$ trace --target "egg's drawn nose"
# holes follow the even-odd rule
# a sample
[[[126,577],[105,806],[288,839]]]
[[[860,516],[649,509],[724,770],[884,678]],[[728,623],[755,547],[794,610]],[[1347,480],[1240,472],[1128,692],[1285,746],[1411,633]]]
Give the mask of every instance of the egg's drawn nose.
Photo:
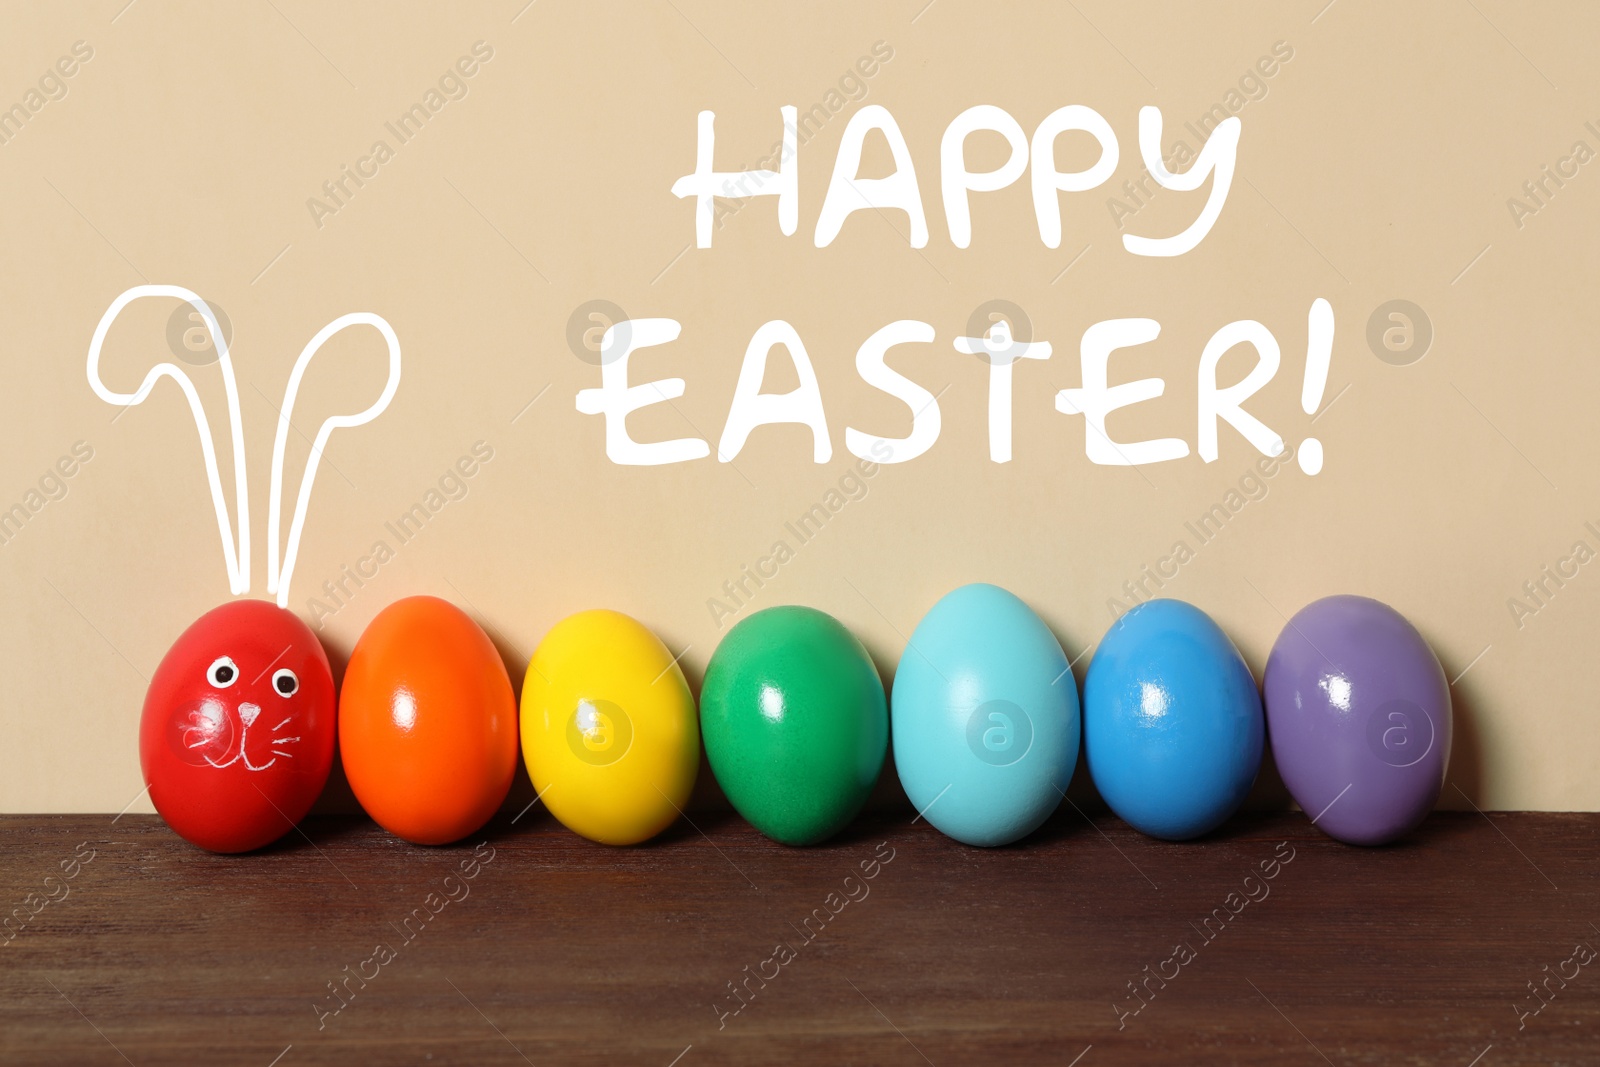
[[[259,715],[261,710],[258,704],[246,702],[238,705],[238,712],[245,726],[249,726],[253,724]]]

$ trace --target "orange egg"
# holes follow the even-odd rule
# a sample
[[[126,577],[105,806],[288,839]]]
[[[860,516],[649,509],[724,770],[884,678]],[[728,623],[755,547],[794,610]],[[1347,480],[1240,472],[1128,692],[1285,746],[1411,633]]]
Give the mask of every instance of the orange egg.
[[[343,766],[354,794],[369,815],[391,833],[417,844],[442,844],[458,840],[480,828],[503,803],[517,767],[518,715],[506,666],[484,631],[458,608],[436,597],[416,596],[398,601],[377,614],[356,644],[343,681],[339,711],[339,737]]]

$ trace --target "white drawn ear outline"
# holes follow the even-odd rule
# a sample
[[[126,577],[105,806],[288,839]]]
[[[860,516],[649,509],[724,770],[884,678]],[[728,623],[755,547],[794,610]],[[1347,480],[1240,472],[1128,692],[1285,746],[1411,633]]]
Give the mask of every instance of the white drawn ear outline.
[[[322,328],[303,349],[292,370],[280,409],[272,459],[268,519],[268,593],[276,593],[278,606],[287,608],[290,584],[316,470],[327,441],[335,429],[356,427],[371,421],[386,409],[398,388],[401,374],[401,354],[397,334],[385,319],[373,313],[357,312],[341,316]],[[307,366],[328,339],[351,325],[371,325],[383,335],[389,354],[389,374],[383,392],[371,406],[356,414],[331,416],[323,422],[311,447],[297,497],[286,548],[279,566],[279,541],[283,467],[290,422],[300,383]]]
[[[209,486],[221,536],[231,592],[237,596],[250,590],[248,495],[245,458],[238,392],[226,340],[213,312],[204,300],[188,289],[175,285],[145,284],[129,288],[113,301],[97,325],[87,355],[87,377],[92,390],[106,403],[128,407],[143,403],[161,377],[172,377],[186,397],[199,434]],[[113,322],[127,305],[137,299],[149,296],[175,297],[188,303],[202,316],[215,345],[226,394],[233,449],[236,511],[238,518],[238,543],[236,552],[229,517],[223,494],[212,431],[192,380],[184,370],[170,362],[162,362],[149,370],[135,393],[118,393],[109,389],[100,377],[99,366],[102,346]]]

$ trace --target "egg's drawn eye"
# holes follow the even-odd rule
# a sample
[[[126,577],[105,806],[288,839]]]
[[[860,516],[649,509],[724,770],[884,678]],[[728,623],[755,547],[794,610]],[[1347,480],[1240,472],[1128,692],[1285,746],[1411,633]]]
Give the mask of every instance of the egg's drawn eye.
[[[225,656],[215,659],[208,669],[206,676],[209,683],[219,689],[230,687],[237,680],[239,672],[235,663],[230,657]]]
[[[298,690],[299,684],[297,676],[291,669],[280,669],[274,673],[272,681],[274,690],[283,697],[288,697],[292,695]]]

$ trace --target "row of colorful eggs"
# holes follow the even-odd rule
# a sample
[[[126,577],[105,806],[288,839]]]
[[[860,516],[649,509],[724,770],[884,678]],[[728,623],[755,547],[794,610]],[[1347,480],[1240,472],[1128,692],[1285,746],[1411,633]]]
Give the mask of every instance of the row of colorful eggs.
[[[1031,834],[1061,803],[1083,743],[1093,784],[1115,813],[1142,832],[1165,839],[1192,839],[1217,827],[1235,811],[1255,782],[1268,740],[1286,787],[1319,828],[1345,842],[1377,845],[1407,833],[1433,808],[1443,782],[1451,738],[1450,693],[1437,658],[1419,633],[1396,611],[1368,598],[1338,595],[1311,603],[1286,624],[1267,661],[1263,695],[1230,639],[1203,611],[1178,600],[1151,600],[1123,614],[1101,641],[1087,670],[1081,709],[1073,671],[1051,630],[1021,599],[991,584],[961,586],[934,605],[908,640],[889,699],[864,646],[831,615],[801,606],[767,608],[734,625],[710,657],[698,710],[677,660],[651,631],[625,614],[591,610],[564,619],[542,640],[526,670],[519,723],[510,679],[495,645],[465,613],[436,597],[408,597],[381,611],[357,642],[337,698],[325,650],[295,615],[259,600],[234,601],[203,616],[178,639],[152,678],[141,725],[141,763],[154,805],[172,828],[194,844],[223,853],[256,849],[287,833],[313,806],[338,751],[355,798],[382,827],[413,843],[442,845],[477,831],[506,801],[520,748],[537,796],[566,827],[598,842],[629,845],[653,838],[683,814],[697,775],[702,737],[713,774],[735,809],[766,836],[797,846],[825,841],[853,819],[878,780],[891,744],[901,784],[920,816],[954,839],[981,847],[1006,844]]]

